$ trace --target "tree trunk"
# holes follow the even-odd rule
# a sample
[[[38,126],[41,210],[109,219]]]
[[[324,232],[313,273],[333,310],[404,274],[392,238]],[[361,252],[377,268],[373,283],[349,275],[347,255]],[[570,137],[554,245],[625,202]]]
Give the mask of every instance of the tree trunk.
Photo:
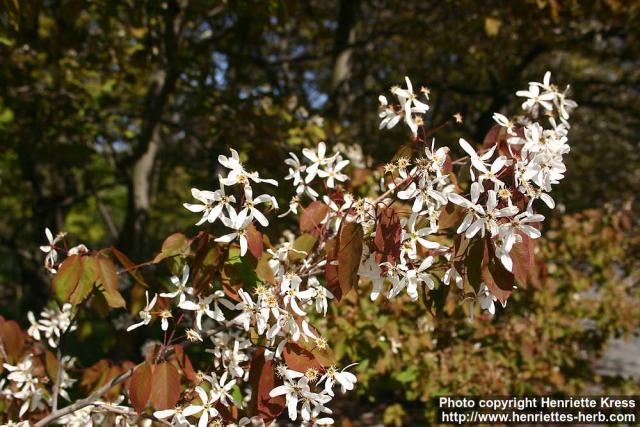
[[[331,96],[329,113],[335,117],[339,116],[345,113],[349,104],[347,83],[352,73],[352,61],[353,49],[352,45],[356,39],[356,25],[357,13],[359,2],[358,0],[341,0],[340,4],[337,29],[333,52],[333,62],[331,82]]]

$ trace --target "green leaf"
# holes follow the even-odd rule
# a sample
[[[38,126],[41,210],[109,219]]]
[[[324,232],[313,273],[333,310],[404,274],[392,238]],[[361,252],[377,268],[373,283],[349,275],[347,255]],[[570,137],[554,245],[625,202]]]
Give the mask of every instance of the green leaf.
[[[412,367],[402,371],[395,376],[395,379],[403,384],[408,383],[414,380],[418,377],[418,371],[414,368]]]
[[[96,282],[98,270],[96,259],[91,256],[84,256],[79,258],[81,265],[81,273],[76,287],[70,297],[70,302],[75,305],[82,303],[91,292]]]
[[[82,274],[82,265],[81,256],[77,255],[74,255],[67,257],[60,267],[52,282],[53,290],[57,301],[62,304],[68,301],[78,285],[78,283]]]
[[[306,258],[313,248],[317,240],[313,235],[307,233],[298,237],[294,242],[292,246],[294,250],[290,250],[288,256],[291,261],[300,260]]]
[[[190,242],[184,234],[180,233],[175,233],[168,237],[163,243],[160,253],[156,255],[156,256],[152,262],[157,263],[167,258],[168,258],[180,255],[186,255],[189,251],[190,246]]]

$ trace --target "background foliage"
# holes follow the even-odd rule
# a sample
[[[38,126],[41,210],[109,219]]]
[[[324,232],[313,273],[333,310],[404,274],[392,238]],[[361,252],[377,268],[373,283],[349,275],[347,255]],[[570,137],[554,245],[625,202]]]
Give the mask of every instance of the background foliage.
[[[400,2],[377,0],[308,1],[80,1],[0,1],[0,237],[0,313],[24,323],[27,310],[39,311],[48,300],[50,287],[37,246],[44,241],[44,227],[65,231],[91,248],[114,245],[140,263],[151,258],[167,235],[177,231],[195,235],[191,215],[181,207],[191,187],[214,188],[218,156],[229,146],[239,148],[249,164],[267,177],[283,176],[287,151],[319,142],[362,146],[367,167],[387,161],[405,137],[399,129],[381,134],[377,129],[377,94],[406,75],[432,89],[429,126],[436,126],[461,111],[465,124],[438,132],[438,142],[452,146],[460,135],[479,143],[491,125],[491,113],[515,111],[514,91],[551,69],[555,80],[573,84],[572,97],[580,106],[573,120],[567,178],[554,193],[565,211],[548,222],[538,258],[548,260],[534,286],[514,293],[514,300],[491,321],[466,322],[460,307],[452,306],[434,318],[425,307],[401,301],[374,305],[365,297],[341,303],[328,325],[329,338],[339,356],[364,361],[358,368],[361,403],[385,414],[385,422],[409,422],[433,416],[425,402],[436,393],[485,394],[615,391],[636,391],[632,381],[594,376],[592,366],[610,336],[638,331],[638,225],[634,210],[640,163],[637,136],[640,129],[640,3],[633,1],[438,1]],[[95,315],[77,335],[85,367],[108,354],[115,360],[140,359],[141,338],[115,331],[116,318]],[[161,290],[165,284],[153,277],[167,274],[161,269],[145,271],[148,281]],[[140,307],[142,295],[128,294],[132,314]],[[342,411],[355,417],[359,409],[348,405]],[[290,192],[277,195],[284,204]],[[273,228],[272,239],[282,230]]]

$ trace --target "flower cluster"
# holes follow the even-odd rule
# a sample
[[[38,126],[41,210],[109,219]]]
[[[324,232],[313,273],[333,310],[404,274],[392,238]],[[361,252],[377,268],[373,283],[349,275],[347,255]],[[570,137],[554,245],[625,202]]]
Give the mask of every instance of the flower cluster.
[[[73,332],[78,326],[72,323],[73,318],[72,305],[66,302],[60,310],[45,308],[41,313],[41,319],[36,321],[33,312],[28,312],[28,318],[31,324],[27,332],[34,339],[38,341],[46,339],[50,347],[55,348],[58,346],[62,334],[66,332]]]
[[[295,153],[289,153],[290,158],[286,159],[284,163],[288,166],[289,174],[285,176],[285,180],[292,180],[295,187],[296,193],[290,204],[290,209],[280,216],[284,216],[289,213],[298,214],[299,200],[302,195],[307,195],[310,199],[315,200],[319,197],[319,193],[310,184],[317,178],[324,180],[325,188],[334,189],[338,183],[345,182],[349,177],[341,171],[351,162],[343,157],[339,152],[335,152],[330,155],[327,152],[327,145],[323,142],[319,142],[317,149],[313,150],[308,148],[302,150],[304,165]]]
[[[19,412],[20,418],[26,413],[45,409],[51,406],[52,391],[50,389],[51,385],[41,373],[42,368],[30,353],[15,365],[4,363],[3,366],[8,372],[6,379],[11,383],[6,384],[5,380],[0,381],[0,395],[6,399],[21,401]],[[71,400],[67,390],[71,388],[75,382],[75,379],[71,378],[67,372],[75,367],[75,357],[63,356],[59,365],[60,375],[59,392],[60,396],[67,400]]]
[[[202,213],[202,217],[195,225],[200,225],[206,222],[213,223],[218,219],[227,227],[233,231],[218,238],[217,242],[228,243],[237,240],[240,245],[242,257],[246,253],[248,246],[246,234],[247,229],[254,219],[263,226],[268,226],[269,222],[257,205],[265,204],[277,209],[278,205],[276,199],[272,196],[265,194],[255,197],[251,183],[266,183],[277,186],[277,181],[270,179],[262,179],[257,172],[248,172],[240,161],[239,153],[231,148],[232,155],[228,157],[221,155],[218,158],[220,164],[229,170],[226,177],[219,176],[220,189],[213,191],[205,191],[193,188],[192,196],[202,204],[193,204],[185,203],[184,207],[192,212]],[[237,207],[236,197],[231,194],[227,195],[224,187],[242,186],[242,196]]]
[[[477,235],[491,237],[497,255],[506,269],[512,271],[513,263],[510,253],[515,244],[522,241],[523,235],[536,240],[541,234],[536,225],[545,219],[534,211],[534,201],[540,199],[550,208],[554,207],[553,199],[548,195],[552,185],[560,182],[566,169],[562,157],[570,150],[567,141],[569,112],[577,105],[550,83],[550,73],[546,73],[542,83],[531,82],[527,91],[518,91],[516,95],[528,98],[522,106],[527,114],[510,120],[499,112],[494,115],[496,122],[507,131],[507,150],[499,148],[498,142],[477,152],[465,139],[459,139],[459,145],[467,155],[471,180],[467,197],[463,196],[451,182],[444,169],[448,151],[445,146],[435,150],[433,140],[430,147],[425,147],[423,157],[413,160],[402,157],[385,167],[385,172],[393,177],[383,189],[392,191],[398,188],[397,197],[411,204],[411,215],[402,222],[402,250],[398,261],[379,263],[372,254],[362,265],[361,274],[373,282],[372,300],[378,297],[384,282],[392,285],[387,296],[394,297],[404,288],[413,300],[418,298],[416,287],[421,284],[433,289],[434,266],[447,265],[446,272],[439,279],[447,285],[453,280],[462,289],[463,281],[452,260],[453,247],[444,245],[432,238],[439,230],[438,222],[444,206],[449,202],[464,208],[465,215],[456,232],[470,239]],[[481,307],[493,314],[495,298],[484,283],[476,295]],[[398,120],[391,118],[391,113],[398,110],[390,106],[382,96],[381,127],[392,127]],[[405,113],[405,118],[415,138],[416,132],[415,124],[407,119],[407,111],[421,111],[420,105],[412,106],[407,93],[401,92],[404,97],[399,97]],[[541,108],[549,118],[550,128],[546,129],[536,120]],[[515,197],[528,199],[526,206],[518,206]],[[408,92],[412,85],[407,77]]]
[[[45,228],[45,236],[47,239],[47,245],[40,245],[40,250],[46,254],[44,260],[44,266],[47,271],[52,274],[56,274],[59,263],[59,253],[61,252],[69,256],[82,254],[86,254],[89,250],[83,243],[67,249],[67,244],[65,240],[67,232],[59,232],[54,236],[49,228]],[[58,246],[62,241],[63,247]]]
[[[396,106],[390,104],[384,95],[380,95],[379,99],[381,110],[378,116],[382,119],[380,123],[380,129],[386,128],[391,130],[403,118],[415,138],[418,132],[418,128],[424,124],[423,116],[429,109],[428,105],[418,99],[418,95],[414,93],[413,87],[409,78],[405,77],[407,88],[402,88],[398,86],[393,86],[390,90],[392,94],[396,96],[400,105]],[[428,101],[429,98],[429,89],[422,87],[420,91]]]

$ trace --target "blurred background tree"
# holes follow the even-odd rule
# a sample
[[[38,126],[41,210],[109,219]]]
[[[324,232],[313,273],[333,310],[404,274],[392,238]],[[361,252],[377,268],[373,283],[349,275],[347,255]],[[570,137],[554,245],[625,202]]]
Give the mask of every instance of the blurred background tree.
[[[248,163],[267,177],[282,177],[287,151],[316,144],[360,144],[370,167],[387,161],[405,137],[401,130],[382,133],[377,130],[377,96],[406,75],[431,88],[430,122],[434,127],[462,112],[464,124],[437,133],[439,143],[450,145],[461,136],[480,143],[492,124],[491,113],[517,111],[516,90],[550,69],[556,82],[572,84],[572,96],[581,106],[574,116],[567,178],[555,193],[563,211],[578,219],[588,209],[632,203],[640,181],[640,1],[392,1],[387,0],[298,1],[121,0],[0,0],[0,313],[13,318],[24,319],[27,309],[38,310],[47,302],[49,279],[41,267],[44,229],[65,230],[91,248],[113,244],[137,261],[148,260],[165,236],[174,231],[192,232],[193,217],[180,206],[189,198],[189,187],[214,188],[217,177],[217,155],[237,146]],[[546,257],[582,273],[569,274],[564,268],[561,279],[566,286],[576,287],[577,274],[585,274],[564,252],[572,244],[548,242]],[[614,236],[637,235],[637,220],[629,213],[630,226],[615,229]],[[576,322],[589,313],[565,311],[559,322]],[[512,305],[528,304],[537,294],[530,290]],[[508,316],[527,316],[528,306],[519,307]],[[291,193],[286,188],[276,195],[284,204]],[[569,238],[557,220],[554,224],[559,234]],[[638,267],[624,259],[624,272]],[[625,253],[616,252],[621,257],[631,257],[637,246]],[[419,369],[403,377],[410,384]],[[593,252],[585,256],[585,265],[592,265]],[[633,331],[638,321],[622,329]],[[514,349],[495,351],[503,356]]]

